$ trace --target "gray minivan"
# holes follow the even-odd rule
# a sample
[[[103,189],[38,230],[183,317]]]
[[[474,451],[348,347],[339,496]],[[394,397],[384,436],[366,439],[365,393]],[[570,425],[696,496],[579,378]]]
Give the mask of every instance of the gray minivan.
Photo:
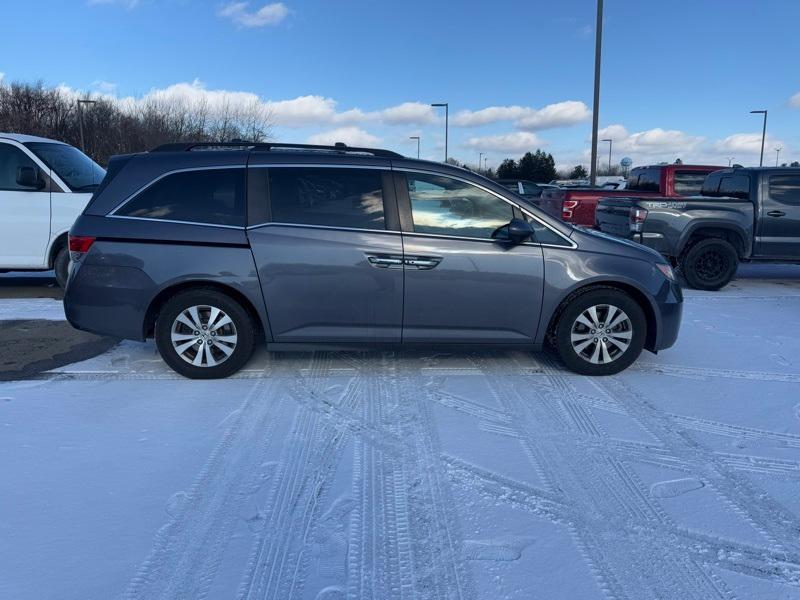
[[[682,295],[669,264],[653,250],[556,221],[495,182],[461,168],[403,157],[391,151],[361,148],[236,142],[229,144],[170,144],[145,153],[113,157],[104,181],[70,231],[71,268],[64,301],[68,319],[77,329],[137,340],[154,337],[161,356],[176,372],[191,378],[220,378],[236,372],[249,360],[257,340],[264,339],[268,350],[430,345],[463,348],[481,346],[539,349],[550,344],[570,370],[587,375],[615,374],[634,362],[644,347],[653,352],[670,347],[676,341],[681,319]]]

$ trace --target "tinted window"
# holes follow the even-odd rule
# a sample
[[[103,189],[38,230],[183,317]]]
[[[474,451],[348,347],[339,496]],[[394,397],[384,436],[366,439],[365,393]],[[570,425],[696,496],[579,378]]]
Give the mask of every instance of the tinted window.
[[[238,226],[243,226],[245,213],[244,204],[245,169],[207,169],[176,173],[165,177],[156,182],[119,209],[116,214],[124,216]]]
[[[268,171],[272,222],[367,229],[385,229],[382,180],[382,175],[380,170],[340,168],[273,168]]]
[[[511,205],[498,197],[470,184],[443,176],[412,174],[408,173],[408,188],[415,232],[490,239],[495,230],[509,223],[513,217],[513,209]]]
[[[527,196],[539,196],[543,190],[539,186],[534,183],[530,182],[522,181],[522,188],[523,190],[522,195]]]
[[[566,246],[571,246],[566,240],[538,221],[525,214],[525,218],[531,225],[534,231],[534,241],[543,244]]]
[[[638,183],[640,174],[640,170],[633,170],[628,176],[626,180],[626,188],[632,190],[638,190]]]
[[[701,194],[705,196],[717,196],[719,192],[719,188],[721,180],[724,174],[723,172],[716,172],[718,173],[713,173],[706,177],[701,190]]]
[[[750,181],[748,176],[742,175],[735,175],[731,176],[723,176],[720,183],[718,196],[723,197],[729,197],[745,199],[749,198],[749,191]]]
[[[38,172],[39,170],[35,163],[22,151],[10,144],[0,143],[0,190],[28,191],[36,191],[36,188],[19,185],[17,182],[21,167],[26,167],[33,168]]]
[[[800,206],[800,175],[772,175],[769,179],[769,195],[771,199],[782,204]]]
[[[647,168],[642,171],[638,180],[636,189],[640,191],[653,191],[657,192],[660,191],[660,185],[661,169],[657,168]]]
[[[693,171],[676,171],[674,174],[674,189],[676,194],[680,196],[692,196],[700,194],[704,182],[707,174],[705,172]]]
[[[41,142],[30,142],[25,145],[35,154],[67,184],[72,191],[94,191],[99,185],[105,174],[105,170],[98,165],[79,150],[71,146],[64,144]]]

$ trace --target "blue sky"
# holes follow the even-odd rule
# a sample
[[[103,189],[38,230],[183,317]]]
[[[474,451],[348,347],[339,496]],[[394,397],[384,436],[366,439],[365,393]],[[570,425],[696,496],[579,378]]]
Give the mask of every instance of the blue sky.
[[[282,141],[341,141],[379,145],[415,155],[417,147],[407,137],[421,135],[423,157],[440,159],[443,154],[444,125],[441,112],[428,108],[429,102],[450,102],[450,155],[472,164],[485,152],[492,167],[505,157],[540,147],[554,154],[560,167],[587,162],[590,135],[595,0],[460,2],[287,0],[282,3],[257,1],[121,0],[28,1],[4,3],[5,30],[0,40],[0,70],[3,82],[43,80],[73,93],[78,90],[136,99],[152,94],[177,95],[190,101],[260,102],[274,115],[273,135]],[[686,162],[758,162],[761,117],[749,114],[750,109],[769,109],[766,162],[775,161],[775,146],[782,146],[781,160],[800,160],[800,35],[800,3],[795,0],[673,0],[669,2],[606,0],[600,120],[603,136],[614,138],[614,163],[627,154],[638,164],[681,158]]]

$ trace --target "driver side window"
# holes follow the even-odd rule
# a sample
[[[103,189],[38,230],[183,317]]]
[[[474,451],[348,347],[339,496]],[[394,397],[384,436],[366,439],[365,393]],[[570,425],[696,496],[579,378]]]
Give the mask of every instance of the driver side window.
[[[514,217],[512,206],[494,195],[470,184],[443,176],[411,173],[407,173],[408,189],[415,232],[484,239],[492,239],[492,234],[499,228],[509,223]]]
[[[13,191],[36,191],[40,188],[35,185],[25,185],[30,182],[25,180],[26,175],[34,180],[32,183],[36,183],[37,177],[40,177],[39,170],[34,162],[20,150],[10,144],[4,143],[0,143],[0,190]]]

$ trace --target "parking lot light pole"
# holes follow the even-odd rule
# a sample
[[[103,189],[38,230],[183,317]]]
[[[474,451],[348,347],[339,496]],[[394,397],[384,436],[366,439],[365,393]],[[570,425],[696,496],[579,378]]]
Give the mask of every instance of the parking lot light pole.
[[[487,169],[488,156],[483,158],[484,168],[484,173],[488,172]]]
[[[728,166],[730,167],[732,163],[732,160],[736,157],[728,157]]]
[[[77,102],[77,107],[79,120],[80,140],[81,145],[81,149],[84,153],[86,150],[84,136],[84,122],[83,117],[82,104],[94,104],[97,102],[93,100],[83,99],[84,100],[79,99]]]
[[[606,142],[610,143],[609,144],[608,170],[608,175],[611,175],[612,154],[612,150],[613,140],[611,139],[604,139],[601,141]]]
[[[448,157],[448,141],[449,119],[449,103],[432,103],[431,106],[434,107],[444,107],[445,109],[445,163],[447,163]]]
[[[590,179],[590,186],[596,185],[597,167],[598,133],[600,91],[600,81],[603,16],[603,0],[597,0],[596,34],[595,55],[594,84],[592,136],[591,156]]]
[[[751,110],[750,113],[753,114],[763,114],[763,123],[762,136],[761,147],[760,162],[759,166],[762,167],[763,165],[763,160],[765,140],[767,119],[768,110]]]
[[[483,152],[479,152],[478,171],[480,171],[483,159]]]
[[[417,159],[421,158],[420,157],[420,136],[410,136],[409,139],[416,140],[417,144]]]
[[[778,167],[779,165],[779,155],[782,149],[782,147],[777,147],[775,148],[776,152],[776,162],[775,166]]]

